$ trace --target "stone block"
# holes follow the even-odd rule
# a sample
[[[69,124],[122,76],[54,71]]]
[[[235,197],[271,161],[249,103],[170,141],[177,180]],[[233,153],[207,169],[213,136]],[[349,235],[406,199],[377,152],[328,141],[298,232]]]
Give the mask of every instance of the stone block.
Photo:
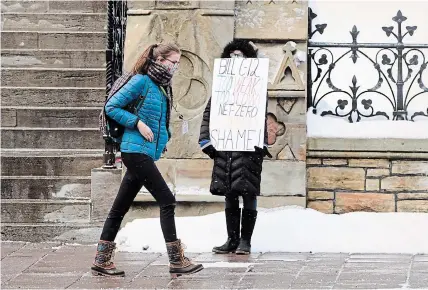
[[[2,127],[26,127],[49,128],[65,128],[69,127],[78,128],[96,128],[99,124],[99,120],[100,108],[90,109],[70,109],[66,108],[52,109],[27,109],[1,109],[2,119]]]
[[[379,191],[380,189],[380,180],[378,179],[366,179],[366,190],[369,191]]]
[[[280,195],[289,195],[306,196],[306,178],[305,169],[306,167],[304,162],[282,161],[264,161],[263,166],[261,188],[261,192],[263,196]]]
[[[381,180],[381,189],[388,191],[428,191],[428,176],[390,176],[392,177],[387,177]]]
[[[4,127],[16,127],[17,125],[17,113],[16,109],[2,109],[1,112],[1,126]]]
[[[181,160],[177,160],[176,169],[176,181],[175,188],[176,194],[205,194],[210,195],[209,189],[211,182],[212,169],[213,167],[212,160],[189,160],[183,159]]]
[[[57,51],[53,52],[48,50],[2,50],[1,55],[1,63],[2,67],[33,67],[56,68],[100,68],[105,67],[105,50],[93,51]]]
[[[397,199],[402,200],[428,200],[428,192],[426,193],[397,193]]]
[[[280,122],[287,123],[297,123],[306,124],[306,102],[305,98],[269,98],[268,103],[268,112],[273,113]]]
[[[156,8],[159,9],[192,9],[199,8],[199,0],[164,0],[160,1],[156,1]]]
[[[333,213],[333,201],[309,201],[308,204],[308,208],[310,208],[319,211],[323,213],[329,214]]]
[[[309,165],[321,165],[322,162],[321,159],[317,158],[307,158],[306,160],[306,164]]]
[[[29,88],[2,88],[1,106],[25,106],[48,107],[102,107],[105,101],[105,88]]]
[[[201,9],[223,10],[229,10],[233,11],[235,8],[235,1],[233,0],[200,0],[200,4],[199,4]]]
[[[7,199],[1,201],[1,213],[2,223],[82,223],[89,222],[90,210],[90,201],[56,201],[34,200],[17,200]]]
[[[359,193],[337,192],[336,195],[335,213],[343,213],[359,211],[370,212],[395,212],[395,199],[394,195],[390,194],[368,193]]]
[[[54,33],[48,32],[39,32],[34,34],[38,35],[38,49],[65,49],[69,50],[74,49],[82,49],[83,46],[87,50],[105,50],[107,43],[106,38],[108,33],[104,32],[58,32]],[[33,32],[29,32],[26,34],[30,34]]]
[[[100,87],[105,86],[105,69],[90,69],[86,70],[70,69],[30,69],[8,68],[2,70],[2,82],[4,86],[15,87],[23,87],[27,86],[36,87]]]
[[[283,160],[306,161],[306,124],[294,124],[286,123],[285,126],[285,132],[283,135],[277,136],[276,141],[269,150],[274,157],[276,156],[277,159]]]
[[[87,177],[34,177],[30,176],[24,177],[12,177],[2,176],[1,191],[1,199],[54,199],[77,198],[90,198],[90,179]]]
[[[374,168],[389,168],[390,166],[390,164],[388,160],[384,159],[349,159],[349,167],[355,167]]]
[[[8,129],[3,129],[2,132],[1,148],[32,148],[55,149],[102,149],[104,146],[104,141],[99,135],[99,129],[84,129],[76,128],[56,130],[51,128],[47,129],[12,128]]]
[[[4,14],[4,12],[9,13],[15,12],[16,13],[44,13],[48,11],[48,1],[25,1],[7,0],[3,0],[5,1],[1,1],[1,10]]]
[[[397,211],[400,212],[417,212],[428,213],[428,200],[400,200],[398,201],[397,202]]]
[[[122,177],[122,169],[107,169],[97,168],[92,170],[91,177],[91,200],[92,204],[91,215],[91,222],[101,222],[105,220],[116,196],[118,192],[121,183]]]
[[[255,0],[251,1],[236,1],[235,38],[258,39],[266,39],[285,40],[289,39],[302,40],[307,40],[307,2],[303,1],[292,3],[284,1],[270,1]]]
[[[150,9],[154,9],[156,6],[156,0],[143,0],[145,1],[137,0],[128,0],[127,3],[129,11],[141,10]]]
[[[87,155],[63,156],[53,156],[54,154],[43,156],[37,156],[34,154],[28,153],[24,155],[11,154],[3,155],[1,161],[1,172],[2,176],[57,176],[89,176],[92,168],[98,167],[102,165],[102,155],[100,154]]]
[[[367,169],[367,177],[378,177],[389,176],[390,174],[390,170],[388,169]]]
[[[37,49],[38,47],[38,34],[34,32],[14,32],[2,31],[1,45],[2,49]]]
[[[330,200],[334,199],[334,192],[324,191],[308,191],[308,199],[311,200]]]
[[[421,174],[428,175],[428,161],[393,161],[392,164],[392,173],[395,174]]]
[[[55,1],[49,0],[49,12],[53,13],[54,12],[62,12],[66,11],[73,12],[96,13],[105,13],[107,10],[107,1],[101,0],[79,0],[65,1],[59,0]]]
[[[311,167],[307,169],[308,179],[308,189],[339,189],[360,190],[364,190],[365,182],[365,174],[364,169],[360,168],[332,167]]]
[[[61,14],[3,14],[2,21],[4,31],[5,30],[14,31],[18,31],[22,30],[27,31],[48,31],[52,32],[57,31],[88,31],[92,32],[97,31],[104,31],[107,27],[107,14],[68,14],[66,18]]]
[[[347,165],[348,163],[347,159],[323,159],[323,165],[336,166]]]

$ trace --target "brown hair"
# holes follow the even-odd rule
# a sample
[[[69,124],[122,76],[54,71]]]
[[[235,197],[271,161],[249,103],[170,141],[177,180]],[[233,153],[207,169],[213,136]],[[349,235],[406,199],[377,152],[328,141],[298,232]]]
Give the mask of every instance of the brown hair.
[[[167,58],[172,53],[181,53],[180,49],[176,44],[172,43],[165,44],[158,44],[150,45],[142,54],[138,59],[135,64],[132,70],[132,74],[146,74],[147,72],[148,66],[150,62],[147,60],[151,59],[154,61],[159,57]]]

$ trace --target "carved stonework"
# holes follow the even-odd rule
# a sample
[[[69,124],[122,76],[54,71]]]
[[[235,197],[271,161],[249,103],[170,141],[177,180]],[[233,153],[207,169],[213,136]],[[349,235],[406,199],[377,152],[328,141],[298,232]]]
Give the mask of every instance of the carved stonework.
[[[283,50],[285,53],[279,68],[276,74],[275,78],[272,83],[268,85],[269,90],[289,90],[304,91],[305,87],[293,56],[293,52],[295,52],[296,48],[288,44],[283,47]]]
[[[236,3],[235,38],[258,39],[269,39],[284,40],[288,39],[303,40],[307,40],[307,2],[303,1],[281,0],[253,0],[249,1],[245,0],[242,1],[238,0]]]

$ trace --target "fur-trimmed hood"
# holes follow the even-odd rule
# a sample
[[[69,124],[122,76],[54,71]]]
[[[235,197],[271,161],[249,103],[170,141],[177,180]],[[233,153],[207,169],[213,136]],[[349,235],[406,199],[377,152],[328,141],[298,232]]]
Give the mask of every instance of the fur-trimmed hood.
[[[244,55],[245,57],[250,58],[257,58],[257,52],[251,44],[246,40],[237,39],[228,43],[225,47],[221,55],[221,58],[230,58],[230,54],[234,51],[237,50],[241,51]]]

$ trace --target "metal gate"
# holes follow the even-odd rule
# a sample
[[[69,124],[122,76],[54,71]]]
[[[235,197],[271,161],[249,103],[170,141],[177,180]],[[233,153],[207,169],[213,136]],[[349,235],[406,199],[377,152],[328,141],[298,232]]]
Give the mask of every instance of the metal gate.
[[[327,24],[317,24],[313,26],[313,21],[317,16],[309,7],[308,20],[309,37],[308,46],[308,93],[307,104],[308,108],[313,108],[313,112],[322,116],[328,115],[347,119],[351,122],[358,122],[365,118],[379,117],[391,120],[408,120],[413,121],[418,117],[428,117],[428,105],[409,113],[409,106],[419,98],[424,97],[428,100],[428,84],[423,81],[424,72],[428,76],[428,49],[428,44],[412,44],[406,43],[407,39],[415,34],[418,26],[404,26],[407,19],[400,10],[392,19],[394,23],[390,26],[381,27],[387,37],[394,37],[394,43],[358,43],[359,29],[354,25],[350,32],[353,42],[345,43],[323,42],[315,42],[310,39],[317,33],[322,34],[327,28]],[[337,86],[332,76],[337,66],[346,57],[350,57],[354,65],[363,57],[374,65],[369,69],[374,69],[377,75],[377,81],[374,86],[363,90],[355,74],[349,81],[349,87]],[[336,108],[328,110],[319,110],[320,102],[329,98],[335,93],[339,93],[343,96],[333,102]],[[374,102],[375,98],[384,98],[391,107],[392,114],[375,107]],[[323,86],[328,89],[324,92],[319,89]],[[368,49],[375,57],[369,56]],[[340,53],[336,53],[338,49],[342,49]]]

